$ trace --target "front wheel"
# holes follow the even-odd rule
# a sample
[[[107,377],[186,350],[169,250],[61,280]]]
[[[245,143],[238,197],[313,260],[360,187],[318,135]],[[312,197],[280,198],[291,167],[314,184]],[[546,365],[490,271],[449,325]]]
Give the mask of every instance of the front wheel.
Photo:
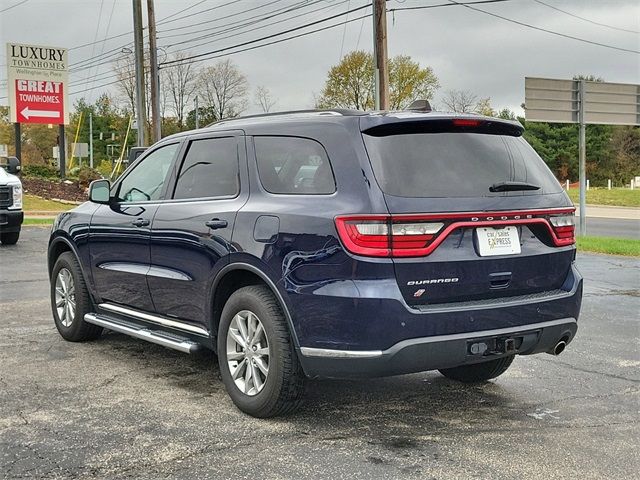
[[[248,286],[240,289],[231,295],[222,312],[218,334],[217,347],[221,376],[227,391],[236,406],[245,413],[260,418],[272,417],[288,413],[296,409],[301,401],[304,388],[304,376],[292,342],[286,319],[280,306],[270,290],[265,286]]]
[[[84,315],[92,310],[90,296],[77,259],[71,252],[64,252],[57,259],[52,270],[50,290],[52,311],[56,327],[63,338],[68,341],[79,342],[99,338],[102,332],[102,327],[90,324],[84,321]]]
[[[0,242],[5,245],[12,245],[16,244],[18,240],[20,235],[20,231],[16,232],[6,232],[0,233]]]
[[[439,370],[441,374],[448,378],[466,383],[470,383],[483,382],[497,377],[506,371],[514,360],[515,355],[512,355],[480,363]]]

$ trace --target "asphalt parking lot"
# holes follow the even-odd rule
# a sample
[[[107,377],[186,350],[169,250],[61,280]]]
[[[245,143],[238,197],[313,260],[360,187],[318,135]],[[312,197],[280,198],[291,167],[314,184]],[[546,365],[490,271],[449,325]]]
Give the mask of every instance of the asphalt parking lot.
[[[586,289],[578,336],[561,356],[518,357],[507,374],[483,386],[463,386],[432,372],[374,380],[309,382],[304,407],[291,417],[258,421],[239,412],[229,400],[220,381],[216,359],[212,354],[186,355],[111,332],[98,341],[81,344],[67,343],[57,334],[50,313],[45,257],[48,228],[25,228],[20,242],[15,247],[0,247],[0,477],[9,478],[388,478],[461,479],[636,478],[640,467],[639,451],[640,363],[640,260],[598,255],[579,254],[579,267],[585,277]]]

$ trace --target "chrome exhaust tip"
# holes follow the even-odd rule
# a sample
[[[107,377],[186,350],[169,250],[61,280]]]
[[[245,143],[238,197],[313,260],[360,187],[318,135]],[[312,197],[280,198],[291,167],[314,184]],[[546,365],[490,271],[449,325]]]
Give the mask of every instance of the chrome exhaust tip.
[[[561,340],[553,347],[554,348],[547,353],[549,353],[555,356],[560,355],[565,349],[567,344],[565,340]]]

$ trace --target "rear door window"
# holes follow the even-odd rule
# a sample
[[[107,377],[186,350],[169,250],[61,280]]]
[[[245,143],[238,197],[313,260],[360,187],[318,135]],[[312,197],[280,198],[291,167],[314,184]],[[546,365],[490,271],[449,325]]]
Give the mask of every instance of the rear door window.
[[[261,136],[254,139],[259,177],[263,186],[268,192],[276,194],[331,194],[335,192],[335,181],[331,165],[325,150],[320,143],[307,138],[289,137]]]
[[[551,172],[529,144],[522,137],[484,133],[456,132],[439,132],[435,133],[421,133],[397,134],[381,136],[363,135],[375,176],[381,188],[386,194],[403,197],[472,197],[518,195],[535,195],[561,192],[561,187]],[[502,182],[523,182],[540,186],[538,190],[490,193],[489,187]]]
[[[222,197],[235,197],[239,192],[239,167],[236,137],[222,137],[218,138],[195,140],[190,143],[184,160],[180,168],[174,192],[174,199],[180,199]]]

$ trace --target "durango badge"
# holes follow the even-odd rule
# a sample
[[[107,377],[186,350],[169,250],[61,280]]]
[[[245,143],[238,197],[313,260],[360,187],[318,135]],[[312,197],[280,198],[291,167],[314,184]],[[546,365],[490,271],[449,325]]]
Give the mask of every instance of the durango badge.
[[[431,284],[452,283],[456,283],[460,280],[456,276],[451,278],[447,278],[429,279],[410,281],[407,282],[407,286],[414,286]]]

